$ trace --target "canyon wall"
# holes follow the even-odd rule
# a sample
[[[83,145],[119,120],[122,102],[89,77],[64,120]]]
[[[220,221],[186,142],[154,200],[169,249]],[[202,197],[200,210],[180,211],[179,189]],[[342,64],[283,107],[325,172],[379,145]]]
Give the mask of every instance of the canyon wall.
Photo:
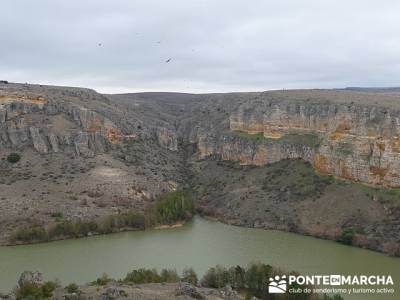
[[[4,94],[0,96],[0,146],[21,149],[26,146],[32,146],[40,153],[44,154],[52,152],[58,152],[66,150],[72,150],[77,156],[91,157],[98,153],[103,153],[113,144],[121,142],[124,139],[134,138],[134,136],[124,135],[113,122],[101,115],[77,104],[60,101],[53,101],[40,96],[23,94]]]
[[[218,153],[223,159],[236,160],[242,163],[261,165],[279,160],[283,158],[301,158],[311,163],[318,172],[365,183],[393,187],[400,187],[400,110],[380,106],[333,103],[308,103],[304,101],[265,101],[256,103],[244,103],[234,112],[230,116],[230,133],[216,139],[205,137],[199,139],[199,149],[202,156]]]

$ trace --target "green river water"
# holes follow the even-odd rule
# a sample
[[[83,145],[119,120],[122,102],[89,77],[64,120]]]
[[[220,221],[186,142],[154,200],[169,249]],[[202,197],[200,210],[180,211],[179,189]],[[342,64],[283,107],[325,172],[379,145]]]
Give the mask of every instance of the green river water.
[[[44,273],[46,280],[60,279],[63,284],[72,282],[83,283],[94,280],[105,272],[113,278],[122,278],[130,270],[142,267],[151,268],[175,268],[180,271],[187,266],[191,266],[201,275],[211,266],[218,264],[228,266],[240,264],[245,265],[254,260],[280,267],[285,270],[296,270],[303,274],[327,275],[331,274],[352,275],[361,274],[365,275],[372,274],[392,275],[396,291],[394,295],[358,295],[346,296],[345,299],[400,299],[400,259],[367,250],[346,246],[333,242],[284,232],[236,227],[196,217],[193,221],[180,228],[121,233],[87,238],[11,247],[0,247],[0,291],[5,292],[11,290],[16,283],[20,273],[26,270],[38,270]]]

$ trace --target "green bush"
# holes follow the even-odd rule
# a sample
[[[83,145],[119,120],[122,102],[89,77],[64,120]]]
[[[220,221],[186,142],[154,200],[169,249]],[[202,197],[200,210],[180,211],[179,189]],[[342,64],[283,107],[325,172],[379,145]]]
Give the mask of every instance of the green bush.
[[[27,227],[22,227],[17,230],[13,238],[14,240],[26,242],[40,241],[44,241],[48,239],[48,235],[44,227],[40,225],[33,225],[35,226]]]
[[[125,214],[113,215],[109,216],[102,221],[99,225],[99,231],[102,233],[112,233],[124,228],[139,229],[145,229],[146,219],[144,215],[136,213],[131,211]]]
[[[150,222],[154,222],[158,224],[172,224],[178,221],[183,221],[187,220],[191,218],[194,212],[194,206],[192,200],[189,195],[183,192],[172,192],[167,194],[160,197],[157,201],[153,209],[149,214],[149,218]]]
[[[355,233],[354,229],[350,228],[344,228],[338,240],[340,242],[347,245],[351,245],[353,241],[355,234]]]
[[[71,237],[80,237],[87,236],[91,232],[95,232],[98,230],[98,226],[96,222],[92,221],[86,221],[78,220],[76,221],[63,221],[57,224],[52,228],[50,229],[48,234],[50,238]]]
[[[134,270],[132,271],[127,274],[124,280],[125,282],[138,284],[149,283],[160,283],[161,281],[161,277],[155,269],[149,270],[151,269],[140,268],[142,269]]]
[[[57,284],[49,281],[50,282],[46,282],[42,285],[40,285],[28,282],[23,284],[23,285],[16,289],[15,293],[18,300],[23,300],[27,299],[38,300],[47,299],[53,296],[54,291],[57,286]]]
[[[55,212],[51,214],[51,217],[58,219],[62,219],[63,217],[63,213],[61,212]]]
[[[182,277],[182,281],[185,282],[189,283],[193,285],[197,285],[198,281],[198,279],[197,275],[193,269],[194,268],[186,268],[183,270]]]
[[[220,288],[229,285],[236,290],[240,290],[246,295],[246,299],[250,299],[253,296],[264,299],[268,282],[270,277],[281,274],[279,270],[273,268],[272,266],[260,263],[252,263],[246,269],[239,266],[229,268],[229,269],[219,266],[211,268],[207,271],[201,280],[201,285],[205,287],[216,288]],[[312,295],[304,294],[300,294],[288,299],[319,299]],[[304,288],[307,286],[299,286],[300,288]],[[293,285],[288,288],[294,287]]]
[[[74,294],[79,294],[80,292],[78,285],[74,283],[73,283],[69,284],[69,285],[65,287],[65,291],[70,294],[76,293]]]
[[[112,215],[102,220],[93,221],[73,220],[62,220],[62,213],[55,213],[51,215],[59,222],[47,230],[42,226],[37,225],[32,227],[25,227],[19,228],[13,237],[13,240],[18,241],[26,242],[39,241],[43,241],[60,238],[73,237],[77,238],[87,236],[91,233],[110,233],[115,232],[121,229],[129,228],[138,229],[145,229],[146,219],[144,215],[131,212],[126,213],[127,214]]]
[[[180,277],[178,275],[176,270],[174,269],[163,269],[160,274],[160,281],[162,282],[166,282],[171,283],[178,282],[180,281]]]
[[[21,155],[17,153],[12,153],[7,156],[7,161],[11,163],[16,163],[21,159]]]
[[[228,268],[220,266],[212,267],[206,272],[201,280],[201,286],[211,288],[221,288],[230,285],[233,289],[237,290],[246,295],[246,300],[254,296],[263,299],[276,299],[274,298],[265,298],[269,280],[270,277],[282,274],[279,270],[272,267],[272,266],[260,263],[252,263],[246,268],[239,266]],[[123,282],[129,284],[135,284],[158,283],[183,281],[195,285],[198,283],[196,272],[191,268],[185,268],[181,278],[174,269],[163,269],[159,274],[156,269],[151,269],[141,268],[132,271],[127,274]],[[335,295],[331,296],[310,294],[297,294],[295,295],[290,295],[288,299],[308,300],[312,299],[317,300],[321,299],[326,300],[342,300],[341,296]],[[108,276],[106,279],[99,279],[93,283],[103,285],[109,282]],[[312,286],[298,285],[291,284],[288,288],[312,288]],[[290,275],[300,275],[291,271]]]
[[[52,297],[53,291],[56,289],[57,285],[55,282],[48,281],[50,282],[45,282],[41,287],[43,298],[48,298]]]
[[[152,226],[160,224],[171,224],[180,221],[184,221],[192,217],[194,210],[194,206],[191,198],[186,194],[182,192],[173,192],[162,196],[153,207],[148,210],[145,214],[141,214],[131,211],[122,214],[112,215],[105,218],[94,221],[72,220],[63,220],[63,214],[57,211],[50,216],[56,218],[57,223],[47,230],[43,226],[25,227],[18,229],[13,238],[14,241],[21,241],[25,242],[38,241],[45,241],[54,239],[74,237],[76,238],[88,236],[91,233],[97,234],[99,233],[106,234],[120,231],[122,229],[145,229],[147,225]]]
[[[92,282],[93,285],[98,285],[102,286],[106,285],[113,280],[105,273],[103,273],[101,277],[97,278],[96,281]]]

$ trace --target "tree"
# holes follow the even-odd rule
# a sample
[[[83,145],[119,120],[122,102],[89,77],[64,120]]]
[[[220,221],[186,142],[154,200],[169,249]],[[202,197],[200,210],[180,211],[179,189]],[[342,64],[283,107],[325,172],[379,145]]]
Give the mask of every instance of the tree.
[[[193,269],[194,268],[186,268],[183,270],[182,277],[182,281],[187,282],[193,285],[197,285],[198,281],[197,275]]]

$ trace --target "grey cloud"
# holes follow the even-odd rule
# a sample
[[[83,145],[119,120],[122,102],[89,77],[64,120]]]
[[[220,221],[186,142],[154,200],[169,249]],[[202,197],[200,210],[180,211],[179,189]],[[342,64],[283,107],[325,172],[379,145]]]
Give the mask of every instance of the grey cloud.
[[[274,1],[258,0],[247,1],[217,0],[171,0],[167,1],[143,0],[91,0],[87,1],[69,0],[52,1],[48,0],[29,1],[13,0],[2,3],[0,14],[0,77],[11,81],[43,83],[91,87],[103,92],[152,91],[156,90],[204,92],[217,91],[245,91],[284,88],[340,87],[353,85],[368,86],[397,86],[400,73],[400,20],[397,15],[400,8],[399,1],[289,0]],[[170,57],[172,62],[165,62]]]

